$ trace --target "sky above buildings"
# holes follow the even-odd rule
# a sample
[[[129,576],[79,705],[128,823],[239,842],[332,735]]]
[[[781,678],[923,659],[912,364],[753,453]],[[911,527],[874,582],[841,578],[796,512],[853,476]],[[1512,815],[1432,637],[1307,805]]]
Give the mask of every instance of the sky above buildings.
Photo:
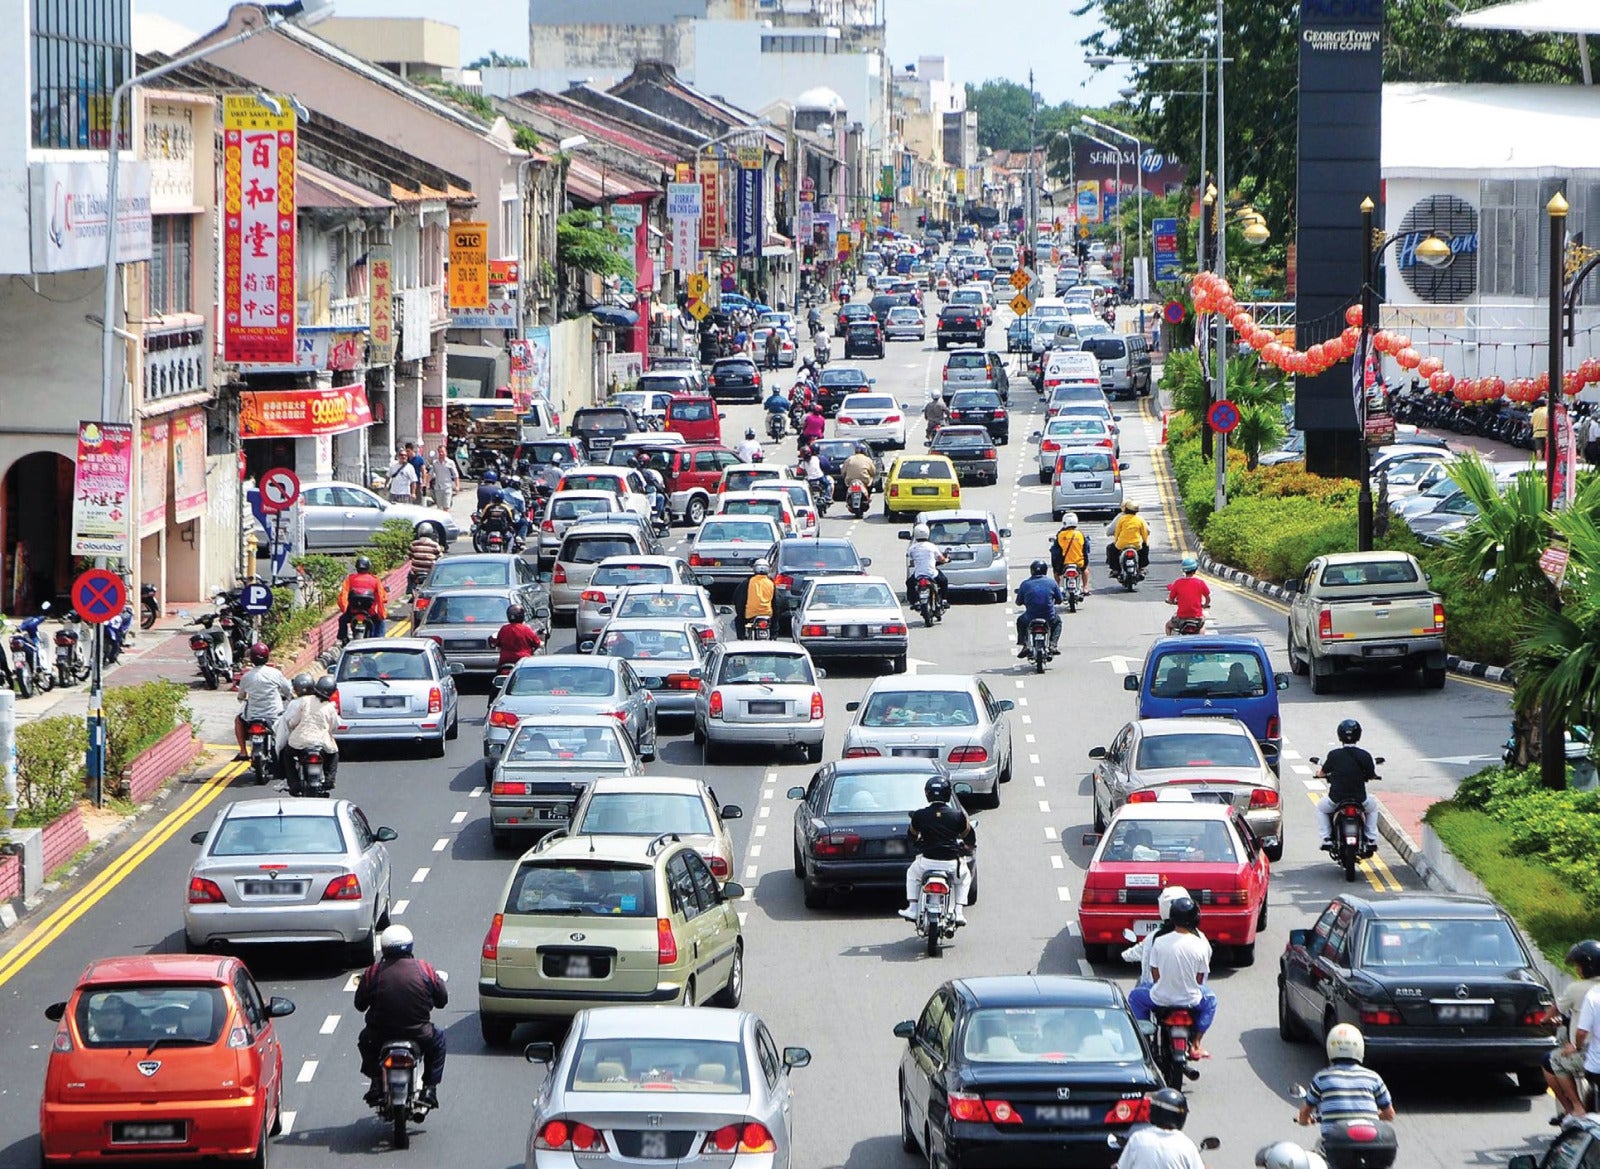
[[[1001,8],[1003,19],[976,18],[973,0],[886,0],[889,58],[898,69],[924,55],[946,55],[953,80],[976,83],[1000,76],[1023,84],[1031,66],[1037,88],[1047,103],[1069,100],[1082,104],[1112,103],[1122,81],[1108,72],[1093,74],[1084,63],[1080,40],[1095,24],[1093,16],[1076,17],[1062,0],[1013,0]],[[461,28],[463,61],[470,61],[493,51],[520,57],[527,56],[527,0],[478,0],[443,11],[436,0],[336,0],[339,16],[426,16],[455,23]],[[202,32],[222,23],[230,6],[229,0],[134,0],[135,12],[152,12]]]

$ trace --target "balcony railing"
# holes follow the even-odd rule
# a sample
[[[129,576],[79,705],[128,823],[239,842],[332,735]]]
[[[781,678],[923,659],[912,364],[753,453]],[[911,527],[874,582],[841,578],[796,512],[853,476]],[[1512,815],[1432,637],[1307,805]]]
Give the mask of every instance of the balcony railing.
[[[337,327],[349,327],[366,326],[369,322],[367,296],[337,298],[330,300],[328,324]]]

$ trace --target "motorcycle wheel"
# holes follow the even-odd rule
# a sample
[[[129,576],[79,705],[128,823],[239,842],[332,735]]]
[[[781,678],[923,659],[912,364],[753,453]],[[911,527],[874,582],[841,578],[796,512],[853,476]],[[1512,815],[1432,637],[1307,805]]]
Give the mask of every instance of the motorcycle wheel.
[[[26,661],[18,662],[15,672],[16,688],[20,696],[25,699],[32,697],[35,689],[32,667]]]
[[[1126,592],[1132,592],[1136,590],[1137,577],[1131,574],[1124,574],[1122,578],[1122,584]]]
[[[392,1109],[393,1146],[397,1149],[409,1149],[410,1140],[407,1125],[408,1118],[403,1106],[397,1106]]]
[[[218,673],[213,666],[208,663],[202,667],[202,672],[205,685],[207,689],[214,690],[219,689],[220,683],[220,678]]]
[[[1045,651],[1035,649],[1033,659],[1036,673],[1042,674],[1045,669],[1045,664],[1048,656]]]
[[[253,769],[255,782],[259,786],[265,786],[271,778],[270,771],[266,760],[264,758],[253,761]]]
[[[935,958],[941,957],[943,942],[942,933],[937,923],[931,923],[927,931],[926,938],[926,952],[928,957]]]
[[[935,622],[934,606],[924,597],[919,604],[919,611],[924,621],[926,627],[932,627]]]
[[[1185,1057],[1174,1054],[1169,1057],[1168,1086],[1183,1092],[1187,1061]]]
[[[1355,847],[1349,844],[1343,844],[1340,851],[1340,863],[1344,870],[1346,882],[1353,882],[1355,878],[1356,868],[1357,851]]]
[[[57,666],[57,683],[64,688],[71,686],[74,680],[74,672],[70,666],[64,663]]]
[[[140,621],[140,625],[141,629],[147,630],[151,628],[155,625],[158,615],[157,609],[153,606],[147,606],[142,609]]]

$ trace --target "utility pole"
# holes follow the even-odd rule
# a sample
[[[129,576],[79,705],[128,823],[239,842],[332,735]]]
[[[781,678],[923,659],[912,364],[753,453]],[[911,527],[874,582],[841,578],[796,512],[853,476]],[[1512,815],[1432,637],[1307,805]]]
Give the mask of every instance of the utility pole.
[[[1036,124],[1037,96],[1034,85],[1034,73],[1030,67],[1028,79],[1030,105],[1029,122],[1029,151],[1027,169],[1028,187],[1024,201],[1025,227],[1025,237],[1030,253],[1036,249],[1036,210],[1038,179],[1036,172]]]
[[[1216,270],[1225,280],[1227,205],[1227,189],[1225,163],[1224,32],[1224,0],[1216,0],[1217,115],[1217,148],[1216,185],[1218,193],[1215,220],[1217,228]],[[1217,334],[1214,340],[1216,353],[1216,376],[1214,385],[1213,402],[1226,399],[1226,372],[1228,324],[1219,314],[1217,318]],[[1227,436],[1218,432],[1215,441],[1214,510],[1221,511],[1226,507]]]

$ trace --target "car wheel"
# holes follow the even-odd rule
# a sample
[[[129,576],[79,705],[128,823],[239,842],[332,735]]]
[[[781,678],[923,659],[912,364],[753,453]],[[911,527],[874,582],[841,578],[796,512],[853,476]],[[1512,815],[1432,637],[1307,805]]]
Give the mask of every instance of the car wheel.
[[[426,755],[431,758],[442,758],[446,753],[446,732],[442,730],[437,738],[428,742]]]
[[[510,846],[510,838],[508,833],[491,830],[491,844],[494,849],[499,850],[507,850]]]
[[[1106,962],[1109,957],[1109,946],[1104,943],[1093,943],[1085,942],[1083,946],[1086,960],[1093,964]]]
[[[900,1092],[900,1107],[901,1133],[900,1137],[902,1148],[906,1153],[915,1155],[921,1150],[911,1125],[909,1110],[909,1103],[905,1096],[904,1085],[902,1081]]]
[[[704,521],[707,511],[707,501],[701,497],[695,497],[688,502],[685,507],[685,521],[688,526],[698,527]]]
[[[459,735],[459,713],[451,721],[446,731],[446,739],[453,741],[458,739]]]
[[[1107,821],[1100,804],[1097,791],[1092,786],[1091,797],[1093,812],[1093,830],[1097,833],[1105,833]]]
[[[1244,945],[1233,946],[1233,964],[1237,967],[1248,967],[1254,964],[1256,953],[1256,943],[1252,942]]]
[[[1445,684],[1447,672],[1446,667],[1424,667],[1422,672],[1423,686],[1428,689],[1442,689]]]
[[[1525,1094],[1534,1095],[1543,1094],[1547,1088],[1542,1068],[1536,1067],[1524,1067],[1516,1069],[1514,1073],[1519,1090]]]
[[[940,339],[937,343],[937,349],[944,352],[947,348],[947,343],[944,339]]]
[[[891,673],[899,674],[903,674],[907,672],[908,660],[906,654],[900,654],[890,659]]]
[[[480,1011],[479,1016],[481,1036],[485,1045],[491,1048],[500,1048],[510,1045],[517,1023],[514,1019],[484,1013]]]
[[[1288,1043],[1296,1043],[1303,1039],[1303,1029],[1290,1011],[1285,980],[1280,973],[1277,994],[1278,1032],[1281,1040]]]
[[[1292,673],[1297,676],[1305,676],[1309,671],[1309,667],[1302,661],[1291,624],[1288,628],[1286,638],[1288,655]]]
[[[1311,657],[1309,663],[1311,692],[1316,695],[1325,695],[1331,690],[1334,670],[1331,664]]]
[[[256,1152],[244,1162],[248,1169],[268,1169],[271,1161],[270,1150],[271,1145],[269,1133],[272,1127],[264,1114]]]
[[[695,994],[697,990],[695,980],[691,977],[685,984],[681,1005],[688,1007],[699,1005]]]
[[[711,1001],[714,1006],[731,1009],[739,1007],[742,997],[744,976],[743,961],[743,942],[736,942],[727,985]]]
[[[800,878],[805,878],[805,869],[804,860],[801,852],[798,843],[793,844],[793,872],[795,877]]]
[[[803,901],[806,909],[820,909],[826,907],[828,900],[828,891],[823,887],[814,883],[809,880],[805,880],[803,886]]]
[[[806,762],[811,764],[820,763],[822,759],[823,744],[820,742],[804,745],[804,757]]]
[[[706,736],[704,731],[697,721],[694,725],[692,733],[692,740],[695,745],[703,747],[706,742]]]
[[[376,961],[379,956],[378,936],[379,932],[375,919],[371,929],[344,947],[344,966],[364,969]]]
[[[1041,484],[1049,484],[1051,477],[1051,472],[1047,470],[1041,470],[1038,475],[1038,479]]]

